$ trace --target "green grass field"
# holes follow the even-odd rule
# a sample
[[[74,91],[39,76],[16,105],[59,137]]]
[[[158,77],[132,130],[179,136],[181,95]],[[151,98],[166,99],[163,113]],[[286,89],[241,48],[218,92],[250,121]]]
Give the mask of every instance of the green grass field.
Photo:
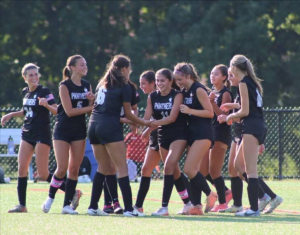
[[[159,208],[161,204],[162,186],[162,181],[152,181],[151,186],[144,205],[144,209],[147,216],[142,218],[125,218],[119,215],[113,215],[106,217],[90,217],[85,213],[89,204],[92,184],[78,184],[78,188],[82,190],[84,194],[81,200],[78,209],[79,215],[60,215],[61,211],[64,194],[60,192],[56,195],[55,201],[49,213],[45,214],[41,211],[41,206],[46,198],[49,185],[45,183],[29,183],[27,190],[27,203],[28,213],[20,214],[10,214],[6,211],[17,204],[17,199],[16,182],[9,184],[0,185],[0,234],[4,235],[21,234],[83,234],[87,235],[94,234],[207,234],[228,234],[232,235],[239,234],[268,234],[272,235],[279,234],[289,235],[294,234],[300,234],[300,199],[299,180],[287,180],[283,181],[268,181],[269,186],[284,199],[283,205],[282,203],[272,215],[262,215],[256,218],[237,218],[232,214],[210,213],[200,217],[192,216],[179,216],[175,213],[180,210],[182,206],[181,201],[174,187],[173,193],[169,207],[170,217],[159,218],[149,215],[154,211]],[[131,183],[134,199],[137,194],[139,183]],[[247,194],[245,189],[243,203],[246,207],[248,204]],[[101,209],[104,201],[101,199],[100,204]],[[226,181],[227,186],[230,186],[230,182]]]

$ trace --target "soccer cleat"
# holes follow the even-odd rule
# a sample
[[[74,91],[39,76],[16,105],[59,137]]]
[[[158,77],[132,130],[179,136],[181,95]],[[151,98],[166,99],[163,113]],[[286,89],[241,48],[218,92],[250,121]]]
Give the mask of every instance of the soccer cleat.
[[[100,209],[98,208],[99,209],[94,210],[96,209],[89,209],[87,210],[87,214],[91,216],[107,216],[110,214],[106,213]]]
[[[238,207],[239,206],[232,205],[232,206],[225,209],[220,209],[219,212],[224,213],[234,213],[241,212],[243,211],[243,207],[242,206]]]
[[[235,213],[235,216],[244,217],[253,217],[260,216],[260,212],[259,210],[255,211],[254,211],[250,209],[240,212]]]
[[[211,212],[220,212],[220,210],[226,210],[228,207],[229,206],[225,203],[221,204],[219,204],[214,206],[211,210]]]
[[[268,209],[263,213],[265,214],[269,214],[273,212],[283,201],[283,200],[280,196],[276,195],[276,197],[272,200],[270,201],[270,205]]]
[[[144,213],[144,211],[142,207],[140,208],[139,208],[135,205],[132,207],[139,212],[142,213]]]
[[[263,211],[269,203],[271,201],[271,197],[267,194],[265,192],[265,194],[262,198],[258,200],[258,207],[259,211]]]
[[[180,215],[188,215],[190,210],[195,206],[191,205],[193,204],[189,202],[190,203],[184,204],[184,205],[182,209],[176,214]]]
[[[83,194],[81,190],[76,190],[71,203],[71,206],[73,210],[77,210],[76,209],[79,205],[79,201]]]
[[[156,212],[154,212],[150,215],[155,216],[169,216],[168,207],[163,207],[159,208]]]
[[[228,204],[232,199],[233,198],[232,195],[232,191],[228,189],[229,190],[225,191],[226,202],[227,206]]]
[[[202,208],[203,208],[202,205],[198,205],[194,206],[189,210],[188,215],[204,215]]]
[[[78,214],[78,212],[74,210],[73,209],[71,206],[67,205],[68,206],[63,207],[62,212],[62,214],[69,214],[74,215]]]
[[[114,203],[113,210],[114,208],[114,213],[117,214],[123,214],[123,209],[120,205],[119,202],[115,202],[117,203]]]
[[[113,214],[114,213],[114,209],[110,204],[109,206],[105,205],[104,204],[103,211],[109,214]]]
[[[145,215],[144,213],[140,213],[138,210],[134,209],[132,210],[134,211],[127,211],[122,214],[126,217],[144,217]]]
[[[42,207],[42,211],[45,213],[48,213],[49,212],[54,201],[54,199],[53,199],[49,197],[48,197],[44,203]]]
[[[215,202],[216,202],[218,197],[216,193],[212,191],[211,191],[209,195],[207,197],[206,202],[205,213],[208,213],[214,206]]]
[[[17,205],[12,209],[8,210],[8,213],[26,213],[27,211],[27,210],[26,206],[18,205]]]

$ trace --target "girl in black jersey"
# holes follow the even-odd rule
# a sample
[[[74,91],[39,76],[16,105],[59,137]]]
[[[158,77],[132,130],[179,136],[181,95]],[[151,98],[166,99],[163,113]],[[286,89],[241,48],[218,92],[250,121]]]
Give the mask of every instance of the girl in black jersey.
[[[164,185],[162,203],[162,207],[152,214],[155,216],[169,216],[168,205],[172,190],[175,182],[178,182],[176,188],[179,184],[179,193],[186,206],[182,211],[186,214],[192,205],[190,202],[188,195],[178,162],[182,154],[186,147],[187,139],[186,121],[182,114],[179,114],[179,108],[182,101],[182,94],[178,91],[172,88],[173,80],[172,72],[168,69],[162,69],[156,72],[156,85],[158,89],[150,94],[147,101],[147,106],[144,117],[147,121],[151,116],[156,120],[151,124],[155,128],[159,127],[157,132],[160,154],[165,164],[164,173]]]
[[[100,81],[96,89],[96,98],[89,124],[88,135],[93,149],[94,155],[98,163],[98,169],[94,178],[90,205],[87,211],[88,215],[108,215],[97,207],[102,191],[105,177],[109,172],[111,161],[118,170],[119,185],[121,189],[125,206],[123,216],[141,216],[143,215],[132,207],[132,194],[129,182],[126,158],[126,149],[124,141],[122,127],[120,124],[120,115],[121,109],[123,106],[126,118],[141,125],[150,125],[150,121],[144,121],[131,113],[131,88],[126,79],[129,75],[131,71],[130,59],[123,55],[116,55],[107,66],[107,70],[104,76]]]
[[[42,210],[46,213],[49,211],[54,200],[56,192],[63,182],[63,180],[68,170],[68,176],[65,187],[66,189],[65,197],[62,212],[62,214],[79,214],[75,210],[78,205],[78,201],[81,196],[81,191],[76,191],[77,182],[80,165],[84,156],[85,147],[86,131],[85,114],[92,111],[92,103],[94,99],[91,86],[86,80],[82,79],[82,77],[86,76],[88,71],[85,59],[80,55],[75,55],[68,58],[66,65],[63,71],[63,80],[59,86],[59,94],[61,102],[58,107],[57,111],[56,120],[53,133],[53,138],[54,150],[57,163],[57,168],[53,176],[50,187],[48,197],[43,205]],[[77,199],[74,203],[71,203],[74,197]]]
[[[22,138],[19,149],[18,158],[18,191],[19,205],[8,211],[9,213],[16,212],[27,212],[26,203],[26,197],[27,179],[28,167],[35,151],[36,157],[35,155],[37,170],[40,178],[49,182],[51,181],[52,175],[48,171],[49,152],[51,145],[51,136],[50,119],[49,110],[54,116],[58,110],[53,96],[49,89],[39,84],[39,80],[40,76],[39,71],[39,67],[34,64],[30,63],[24,66],[22,70],[22,75],[25,81],[28,85],[28,87],[24,88],[22,92],[23,100],[23,109],[20,111],[10,113],[2,117],[1,122],[2,126],[13,117],[24,117],[24,124],[22,128]]]
[[[180,111],[185,114],[188,124],[188,145],[189,145],[187,157],[185,163],[184,170],[190,179],[191,189],[194,207],[190,210],[189,214],[199,215],[203,214],[201,202],[201,190],[207,195],[207,202],[205,212],[211,211],[217,199],[217,195],[211,191],[204,177],[199,171],[199,165],[203,157],[213,144],[214,140],[212,125],[213,109],[210,103],[206,87],[199,82],[198,83],[199,78],[193,65],[189,63],[178,63],[174,69],[174,75],[178,86],[183,87],[183,103],[180,107]]]
[[[225,193],[225,184],[224,180],[222,176],[222,169],[224,162],[226,151],[229,147],[231,142],[231,130],[230,126],[225,123],[220,124],[217,119],[218,116],[222,114],[227,114],[227,112],[221,111],[220,106],[224,103],[230,103],[234,100],[230,91],[230,85],[228,79],[228,74],[227,67],[221,64],[216,66],[215,66],[211,72],[210,79],[213,86],[213,90],[209,96],[211,104],[215,113],[213,120],[213,127],[214,131],[215,143],[213,147],[209,152],[209,157],[207,153],[203,159],[202,159],[199,171],[208,178],[211,175],[212,181],[216,188],[218,196],[219,204],[214,206],[210,212],[217,212],[221,209],[226,209],[229,201],[231,194],[227,187],[227,196]]]
[[[257,163],[259,146],[264,143],[266,132],[266,125],[264,121],[262,107],[262,88],[259,80],[256,76],[252,64],[249,59],[242,55],[235,55],[230,62],[231,71],[236,79],[239,81],[240,110],[237,112],[227,116],[227,122],[232,123],[233,119],[240,118],[242,125],[242,141],[239,150],[243,152],[243,156],[245,164],[248,181],[248,195],[251,207],[245,211],[236,213],[237,216],[259,216],[260,214],[257,201],[259,189],[259,183],[257,171]]]
[[[230,154],[229,155],[228,168],[229,174],[231,178],[231,184],[233,199],[233,205],[225,210],[220,210],[220,212],[224,212],[233,213],[239,212],[243,210],[242,203],[242,197],[243,187],[242,178],[247,182],[248,181],[245,167],[243,155],[242,151],[238,151],[242,138],[242,131],[243,127],[239,119],[235,119],[232,125],[233,129],[233,140],[231,144]],[[258,207],[260,211],[263,211],[270,202],[270,206],[264,213],[268,214],[273,212],[276,207],[282,203],[283,199],[279,196],[274,193],[263,180],[260,176],[258,179],[259,180]],[[227,111],[229,110],[233,110],[233,112],[237,112],[240,108],[239,101],[240,103],[240,97],[237,93],[234,103],[226,103],[221,106],[222,109]],[[228,71],[230,81],[232,86],[239,86],[239,81],[235,78],[231,72],[231,68]],[[221,115],[217,118],[222,122],[226,122],[227,115]],[[259,148],[259,154],[262,154],[264,150],[264,143]]]
[[[109,172],[107,176],[106,177],[103,188],[104,192],[104,204],[103,211],[110,214],[110,213],[123,214],[123,209],[120,205],[118,197],[118,195],[116,169],[113,164],[114,163],[111,163],[111,167]],[[138,107],[137,105],[140,100],[139,95],[137,91],[137,86],[132,82],[130,80],[128,74],[127,81],[131,88],[131,108],[133,112],[137,117],[138,115]],[[136,133],[137,129],[137,125],[131,121],[126,118],[124,113],[124,109],[122,107],[120,117],[120,121],[122,124],[125,123],[130,124],[131,131],[135,133]],[[123,131],[123,126],[122,129]]]

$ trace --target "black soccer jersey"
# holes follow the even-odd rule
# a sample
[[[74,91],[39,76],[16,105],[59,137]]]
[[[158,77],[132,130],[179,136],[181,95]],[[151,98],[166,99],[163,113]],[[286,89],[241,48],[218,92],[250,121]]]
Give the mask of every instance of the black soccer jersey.
[[[120,118],[120,113],[123,106],[123,102],[131,102],[131,88],[129,84],[124,85],[126,86],[120,87],[116,87],[108,89],[101,87],[100,88],[96,90],[96,99],[94,103],[94,106],[90,120],[90,122],[100,122],[102,117],[115,117]]]
[[[246,76],[239,82],[244,83],[247,85],[249,101],[249,114],[247,117],[241,118],[243,119],[249,117],[251,117],[263,119],[263,110],[262,108],[263,104],[262,97],[255,83],[250,76]],[[239,93],[238,93],[239,95],[241,94]]]
[[[222,90],[218,91],[214,91],[216,98],[215,96],[215,100],[214,100],[218,107],[220,107],[222,104],[223,95],[225,92],[229,92],[229,93],[231,97],[231,101],[229,102],[233,102],[233,96],[230,90],[225,86],[224,87]],[[217,115],[215,114],[214,113],[213,124],[214,126],[223,125],[229,126],[225,123],[221,124],[220,125],[217,119]]]
[[[56,103],[54,98],[52,94],[48,88],[41,85],[38,85],[38,86],[34,91],[30,92],[28,87],[27,87],[22,90],[23,102],[23,112],[25,116],[24,121],[23,130],[38,129],[42,127],[46,126],[50,124],[50,113],[48,109],[43,106],[39,105],[39,102],[38,97],[41,98],[46,98],[46,101],[47,99],[49,105],[52,105]]]
[[[89,103],[89,101],[86,97],[86,93],[90,91],[90,83],[87,81],[82,79],[81,82],[81,86],[78,86],[73,83],[71,79],[67,79],[63,81],[62,81],[59,86],[65,85],[69,92],[69,95],[71,100],[72,108],[78,108],[87,107]],[[55,128],[61,129],[61,128],[65,130],[68,129],[77,129],[80,131],[86,129],[85,116],[85,114],[69,117],[66,113],[62,104],[61,102],[58,106],[58,108],[56,118]]]
[[[169,116],[170,116],[171,111],[174,103],[175,97],[176,95],[180,93],[180,92],[174,89],[171,89],[170,93],[168,95],[164,96],[161,95],[160,91],[155,91],[150,94],[153,112],[152,117],[157,120],[163,119]],[[167,125],[159,126],[158,129],[158,138],[160,142],[163,141],[174,138],[174,136],[178,135],[179,132],[186,131],[187,126],[186,121],[182,113],[179,112],[178,116],[175,122],[171,123]]]
[[[131,89],[131,106],[132,106],[136,105],[139,101],[140,102],[139,92],[138,94],[137,90],[133,84],[129,83],[128,84],[130,85]],[[122,105],[120,116],[122,117],[120,118],[124,118],[125,116],[124,110]]]

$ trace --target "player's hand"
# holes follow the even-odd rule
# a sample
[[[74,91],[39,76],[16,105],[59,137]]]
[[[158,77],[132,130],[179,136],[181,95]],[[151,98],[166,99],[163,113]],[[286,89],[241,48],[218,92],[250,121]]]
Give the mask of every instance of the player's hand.
[[[264,144],[263,144],[259,146],[259,151],[258,152],[259,154],[263,154],[265,150],[265,148]]]
[[[156,123],[158,122],[155,120],[151,123],[151,127],[157,128],[158,126]]]
[[[191,109],[187,106],[182,104],[181,106],[180,104],[180,112],[185,114],[189,114]]]
[[[95,95],[91,92],[87,92],[86,95],[86,97],[88,100],[93,102],[95,99]]]
[[[4,115],[1,119],[1,124],[4,128],[5,125],[11,118],[12,117],[11,114],[8,114]]]
[[[151,127],[151,123],[154,122],[149,120],[144,120],[144,126]]]
[[[226,104],[222,104],[220,107],[221,110],[227,112],[235,108],[238,108],[239,105],[236,103],[224,103]]]
[[[216,96],[214,92],[212,92],[209,94],[209,98],[211,103],[215,102],[215,100]]]
[[[47,102],[46,98],[42,98],[38,97],[39,103],[39,105],[43,106],[47,108],[48,106],[48,100]]]
[[[217,120],[218,120],[220,124],[223,123],[227,122],[227,115],[222,114],[218,116]]]

